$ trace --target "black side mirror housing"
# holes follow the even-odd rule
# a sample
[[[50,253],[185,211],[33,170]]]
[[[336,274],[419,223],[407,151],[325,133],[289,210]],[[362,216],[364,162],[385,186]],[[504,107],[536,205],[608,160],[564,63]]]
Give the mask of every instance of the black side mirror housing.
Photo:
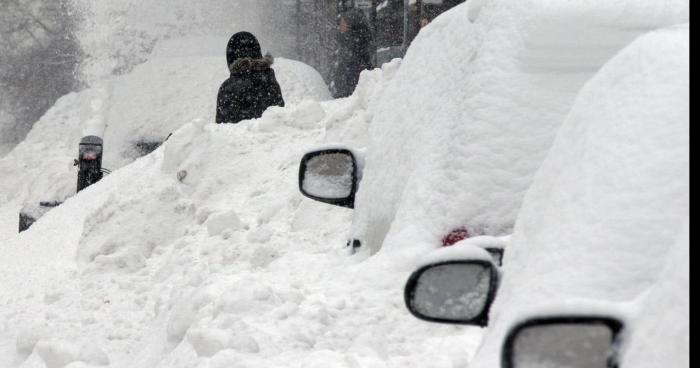
[[[430,264],[423,267],[412,274],[405,288],[405,300],[407,307],[412,314],[419,319],[431,322],[465,325],[471,325],[483,327],[488,326],[490,310],[496,296],[500,282],[500,273],[497,266],[493,262],[485,260],[457,260]]]
[[[556,366],[618,368],[618,355],[624,324],[616,318],[604,316],[552,316],[530,319],[515,326],[510,332],[504,344],[502,355],[502,368],[525,368],[537,366]]]
[[[488,248],[484,248],[492,257],[494,262],[497,266],[502,267],[504,263],[505,253],[505,249],[503,248],[491,247],[486,247]]]
[[[308,153],[301,160],[299,176],[299,187],[302,194],[307,197],[320,202],[353,209],[359,181],[359,170],[356,156],[348,149],[327,149]]]

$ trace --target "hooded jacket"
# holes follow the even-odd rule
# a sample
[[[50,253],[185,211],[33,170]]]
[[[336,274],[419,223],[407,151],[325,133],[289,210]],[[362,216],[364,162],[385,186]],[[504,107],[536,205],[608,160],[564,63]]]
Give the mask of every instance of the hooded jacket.
[[[259,118],[269,106],[285,106],[280,86],[276,79],[274,71],[271,67],[275,60],[270,56],[263,57],[259,43],[253,35],[247,32],[242,32],[234,35],[230,40],[227,47],[227,60],[229,68],[230,76],[221,86],[218,93],[216,121],[218,124],[225,123],[237,123],[244,120]]]
[[[334,86],[333,91],[336,98],[348,97],[353,93],[359,81],[360,75],[363,70],[372,69],[372,61],[373,35],[367,20],[362,11],[358,9],[353,9],[340,16],[346,21],[350,27],[349,31],[339,36],[339,47],[338,60],[334,77]]]

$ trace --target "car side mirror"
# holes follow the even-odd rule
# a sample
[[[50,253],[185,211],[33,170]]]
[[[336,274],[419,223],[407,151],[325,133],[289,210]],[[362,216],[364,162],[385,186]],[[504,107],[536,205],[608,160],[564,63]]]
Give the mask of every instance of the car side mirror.
[[[490,309],[496,296],[500,278],[498,269],[492,262],[481,260],[461,260],[437,263],[426,266],[413,273],[408,282],[405,289],[405,302],[410,312],[417,318],[431,322],[468,325],[473,325],[484,327],[488,325]]]
[[[593,316],[589,317],[553,317],[532,319],[518,325],[511,331],[506,340],[503,351],[503,368],[530,368],[553,367],[589,368],[618,368],[617,357],[622,331],[624,327],[623,323],[614,318]]]
[[[348,208],[354,208],[355,196],[358,186],[358,166],[357,161],[353,153],[346,149],[329,149],[311,152],[305,155],[301,160],[299,179],[299,187],[302,195],[321,202]]]
[[[102,169],[103,143],[102,138],[95,136],[89,136],[82,138],[82,139],[79,145],[79,151],[77,165],[79,169],[77,187],[77,192],[79,192],[93,184],[94,184],[101,180],[103,176]]]

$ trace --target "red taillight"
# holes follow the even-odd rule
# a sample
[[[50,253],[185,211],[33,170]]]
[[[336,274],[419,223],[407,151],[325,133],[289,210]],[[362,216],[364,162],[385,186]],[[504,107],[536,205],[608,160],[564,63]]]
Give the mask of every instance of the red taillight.
[[[471,237],[470,231],[465,228],[460,228],[455,230],[454,230],[449,234],[443,238],[442,242],[445,247],[454,245],[459,242],[466,239]]]
[[[97,158],[97,154],[94,152],[85,152],[82,157],[82,160],[89,161],[96,160]]]

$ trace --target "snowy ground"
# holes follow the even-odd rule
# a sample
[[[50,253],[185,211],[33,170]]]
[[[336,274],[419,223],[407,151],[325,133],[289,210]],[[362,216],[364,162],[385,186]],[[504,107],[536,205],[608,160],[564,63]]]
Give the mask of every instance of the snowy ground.
[[[499,234],[511,228],[525,192],[581,87],[609,58],[644,31],[685,19],[684,2],[633,4],[585,8],[552,6],[553,1],[472,1],[433,23],[416,41],[405,61],[364,75],[359,91],[350,98],[331,102],[319,75],[300,63],[279,59],[275,67],[289,106],[269,109],[263,118],[233,126],[213,125],[216,89],[227,74],[219,39],[176,38],[158,46],[149,60],[126,75],[105,80],[80,93],[66,96],[37,124],[26,140],[0,161],[0,367],[23,368],[152,367],[197,368],[465,368],[481,343],[482,329],[433,325],[412,318],[403,305],[402,287],[417,259],[435,246],[433,239],[477,214]],[[303,199],[297,189],[298,162],[304,151],[333,141],[368,150],[368,174],[359,201],[370,205],[363,211],[399,219],[381,232],[390,245],[370,258],[368,253],[351,257],[344,249],[353,213]],[[105,166],[116,172],[46,215],[26,233],[16,235],[18,210],[25,202],[66,198],[75,190],[75,169],[71,166],[79,138],[93,129],[105,129]],[[130,150],[135,139],[157,140],[175,134],[155,153],[137,160]],[[440,70],[428,78],[419,71],[432,67]],[[494,200],[501,204],[496,211],[483,212]],[[403,250],[416,240],[426,247]],[[395,190],[399,174],[406,189]],[[452,154],[461,154],[469,160],[453,160]]]
[[[430,325],[412,318],[403,305],[402,288],[412,265],[397,262],[389,255],[366,260],[351,257],[343,250],[352,212],[323,206],[302,198],[297,189],[298,161],[305,150],[334,138],[362,139],[363,124],[355,131],[341,122],[363,120],[356,116],[397,65],[367,75],[359,95],[347,100],[322,102],[327,96],[313,80],[318,76],[290,61],[279,60],[278,73],[290,107],[270,109],[262,119],[234,126],[213,125],[213,98],[225,63],[213,58],[183,58],[157,58],[105,86],[64,98],[36,127],[26,141],[0,163],[7,173],[0,181],[4,196],[0,200],[2,253],[0,257],[0,366],[29,368],[126,367],[463,367],[481,339],[481,329]],[[122,116],[122,130],[133,129],[139,137],[177,131],[160,150],[131,164],[128,155],[116,154],[105,158],[115,168],[127,165],[45,216],[27,232],[16,236],[17,214],[22,202],[42,191],[70,192],[75,174],[68,164],[84,126],[107,120],[106,142],[127,147],[128,137],[118,127]],[[52,160],[47,161],[30,155],[47,149]],[[197,75],[214,76],[197,82]],[[25,189],[25,182],[32,182],[34,190]]]
[[[2,307],[2,366],[42,367],[42,359],[50,367],[61,367],[58,362],[82,359],[98,363],[106,353],[113,367],[259,367],[386,367],[443,367],[465,357],[469,346],[475,347],[480,331],[465,334],[457,328],[430,326],[413,319],[404,311],[400,286],[407,270],[395,267],[388,258],[359,263],[340,250],[349,220],[347,213],[302,200],[296,192],[295,183],[299,144],[318,140],[319,131],[280,127],[288,134],[263,133],[251,126],[224,127],[191,125],[177,133],[162,150],[118,172],[51,213],[27,233],[4,244],[0,278],[3,282]],[[177,173],[184,169],[189,173],[183,183],[176,180]],[[453,356],[444,353],[458,347]]]

